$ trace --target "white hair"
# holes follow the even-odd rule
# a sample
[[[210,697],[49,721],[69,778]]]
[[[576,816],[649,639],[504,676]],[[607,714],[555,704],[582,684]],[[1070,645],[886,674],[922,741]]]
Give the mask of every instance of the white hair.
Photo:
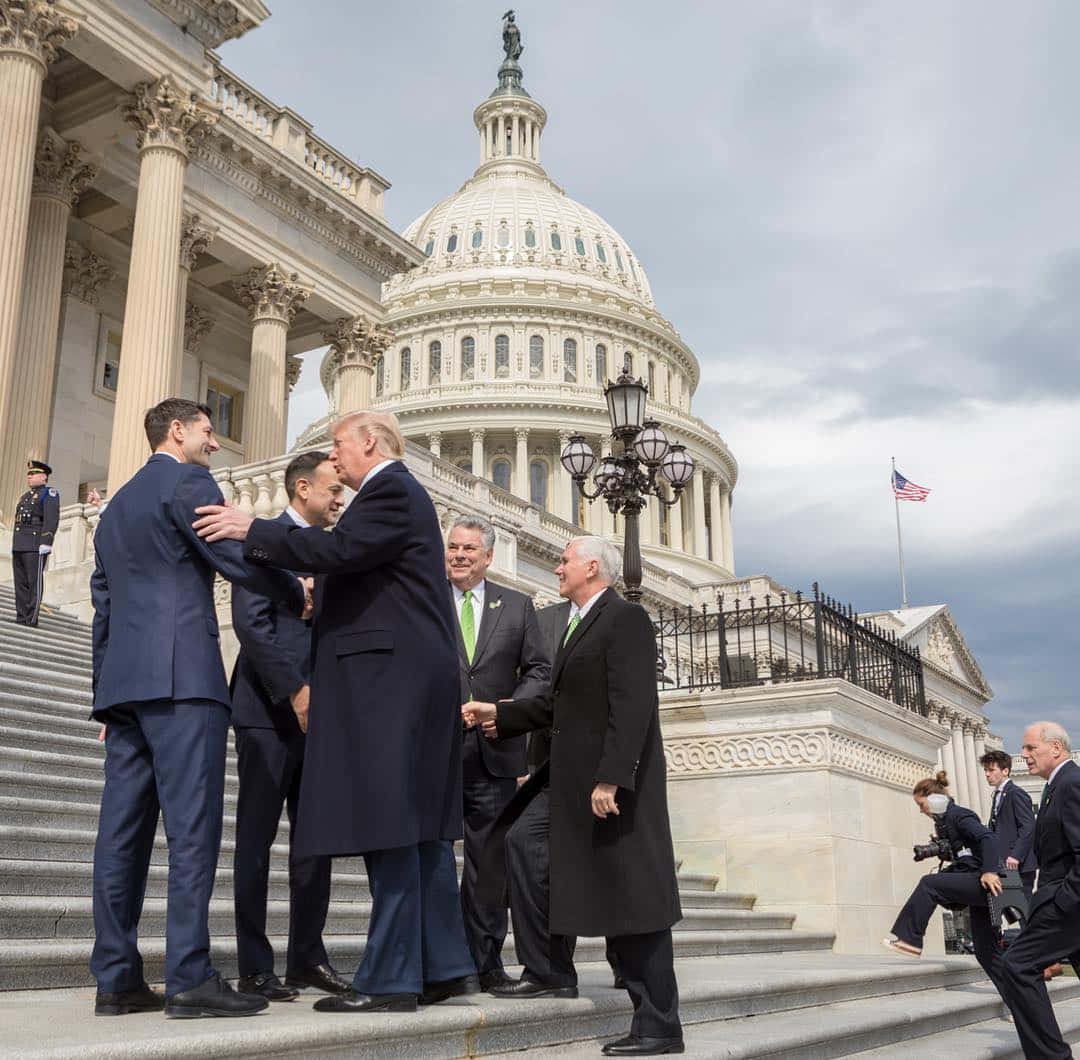
[[[483,544],[484,550],[490,552],[494,547],[496,539],[496,534],[493,526],[489,521],[479,516],[465,514],[457,517],[451,525],[450,534],[457,528],[461,528],[480,531],[483,536]]]
[[[580,536],[572,539],[570,543],[574,546],[578,557],[586,562],[596,560],[599,577],[607,585],[613,585],[621,573],[622,564],[621,555],[616,546],[602,538],[594,536]]]
[[[1060,724],[1053,722],[1037,722],[1031,728],[1037,731],[1039,739],[1045,742],[1056,741],[1061,743],[1064,751],[1069,752],[1071,751],[1069,734]]]

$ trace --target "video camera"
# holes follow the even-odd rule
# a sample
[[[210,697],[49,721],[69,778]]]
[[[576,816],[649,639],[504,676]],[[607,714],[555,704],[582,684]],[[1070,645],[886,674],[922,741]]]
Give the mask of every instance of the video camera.
[[[948,797],[940,794],[931,794],[927,800],[933,815],[935,830],[935,834],[927,844],[917,844],[913,846],[914,855],[913,860],[917,862],[931,858],[937,858],[943,861],[951,861],[956,859],[958,852],[948,834],[945,824],[945,815],[948,805]]]

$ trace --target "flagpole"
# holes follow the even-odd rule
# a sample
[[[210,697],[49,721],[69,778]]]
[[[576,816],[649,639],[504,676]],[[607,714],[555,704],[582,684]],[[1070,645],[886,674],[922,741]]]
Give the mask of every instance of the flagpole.
[[[907,609],[908,605],[906,582],[899,510],[899,500],[896,490],[896,477],[895,458],[892,457],[892,470],[891,485],[893,489],[896,514],[896,522],[899,566],[902,598],[902,609]]]

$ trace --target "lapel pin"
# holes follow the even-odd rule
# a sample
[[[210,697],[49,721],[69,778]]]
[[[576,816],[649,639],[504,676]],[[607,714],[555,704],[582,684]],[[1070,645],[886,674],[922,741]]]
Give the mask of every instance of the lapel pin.
[[[489,609],[495,609],[501,606],[502,602],[502,598],[500,598],[493,601],[489,602]]]

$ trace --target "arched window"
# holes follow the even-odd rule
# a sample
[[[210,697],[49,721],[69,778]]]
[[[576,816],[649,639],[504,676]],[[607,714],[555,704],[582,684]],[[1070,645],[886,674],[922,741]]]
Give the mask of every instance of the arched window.
[[[497,246],[504,248],[508,247],[510,242],[510,234],[509,230],[504,223],[499,229],[497,233]]]
[[[632,257],[628,257],[628,262],[630,269],[632,275],[635,282],[637,282],[638,278],[635,266]]]
[[[597,344],[595,352],[595,367],[597,386],[604,387],[608,372],[607,365],[607,352],[605,344]]]
[[[558,252],[562,250],[562,245],[561,236],[558,230],[554,229],[551,233],[550,238],[551,250]]]
[[[472,462],[470,458],[465,458],[458,461],[457,466],[458,468],[471,474],[472,472]]]
[[[504,458],[499,458],[494,461],[492,469],[492,479],[496,486],[507,491],[510,491],[511,471],[511,466],[510,461]]]
[[[616,247],[614,252],[615,254],[615,259],[617,268],[620,273],[624,273],[625,269],[622,257],[618,248]]]
[[[441,382],[442,366],[442,357],[441,342],[436,340],[429,343],[429,372],[428,377],[429,385],[436,385]]]
[[[524,235],[525,246],[529,248],[536,248],[536,233],[530,221],[526,227]]]
[[[546,508],[547,490],[547,466],[543,460],[533,460],[530,464],[530,502],[542,509]]]
[[[564,339],[563,349],[564,371],[564,381],[573,383],[577,381],[577,344],[575,340],[571,338]]]
[[[576,253],[581,257],[585,257],[586,252],[585,245],[583,238],[579,234],[575,236],[574,243]]]
[[[384,384],[385,364],[383,355],[379,355],[376,360],[375,365],[375,392],[376,396],[382,395],[384,388]]]
[[[426,244],[424,249],[424,253],[426,257],[431,257],[433,253],[434,247],[434,239],[430,237]]]
[[[474,379],[475,361],[475,340],[471,337],[466,337],[461,340],[461,369],[460,378],[464,381]]]
[[[606,263],[607,261],[605,250],[602,244],[598,241],[595,242],[595,249],[596,255],[601,263]]]
[[[405,346],[400,353],[400,371],[399,376],[401,391],[408,390],[411,382],[411,349]]]
[[[452,233],[448,238],[446,248],[447,253],[453,253],[456,251],[458,244],[458,237],[457,233]]]
[[[648,386],[649,395],[655,399],[656,399],[655,381],[655,363],[649,360],[647,368]]]
[[[510,341],[508,335],[500,334],[495,337],[495,372],[496,378],[507,378],[510,373]]]
[[[471,239],[471,245],[473,249],[480,249],[483,245],[483,241],[484,237],[482,228],[478,226],[473,231]]]
[[[529,370],[530,378],[542,378],[544,374],[544,341],[542,336],[538,335],[534,335],[530,338],[529,349]]]

